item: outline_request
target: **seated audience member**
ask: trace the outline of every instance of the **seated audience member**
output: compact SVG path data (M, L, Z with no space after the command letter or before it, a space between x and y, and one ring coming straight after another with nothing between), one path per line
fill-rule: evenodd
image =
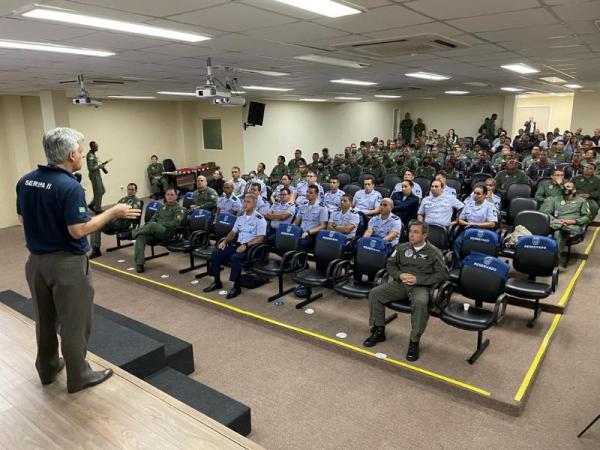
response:
M595 163L591 162L585 166L583 174L575 177L571 180L575 187L579 196L587 200L590 210L590 219L594 219L598 213L600 197L600 177L595 174L597 168Z
M298 168L299 164L302 159L302 152L300 149L296 149L294 154L294 158L289 161L288 164L288 168L289 174L293 179L297 172L298 172Z
M197 179L197 190L193 192L192 203L189 209L202 209L207 210L213 212L217 206L219 196L215 190L209 187L206 177L200 174Z
M457 195L456 189L455 189L451 187L446 184L447 179L445 175L440 173L435 176L435 180L441 181L442 185L442 194L445 195L450 195L455 197L456 199Z
M478 174L485 174L493 176L495 173L492 166L488 160L488 152L485 150L480 150L477 154L479 158L477 162L472 165L468 170L469 175L472 176Z
M359 178L362 173L362 166L358 163L357 158L355 154L351 154L349 159L349 163L344 167L344 172L351 176L351 182L357 182Z
M434 180L431 185L431 194L423 199L419 208L417 218L420 221L430 224L435 224L447 227L450 225L454 211L464 208L464 204L452 196L442 195L442 184L439 180Z
M273 168L270 174L270 178L269 182L271 186L276 186L280 184L283 176L285 175L289 175L289 171L288 166L285 165L285 158L283 155L279 155L277 159L277 164Z
M319 188L315 185L310 185L307 190L305 203L298 207L296 217L294 221L294 225L299 225L303 230L301 243L300 243L302 250L307 251L311 250L314 245L315 238L319 231L326 228L328 217L328 213L327 208L320 203L318 198L319 194Z
M314 185L317 189L319 193L318 197L318 201L320 204L324 196L324 192L322 187L317 181L317 174L313 171L308 171L306 174L306 179L298 181L296 185L296 197L295 202L297 206L301 206L307 203L307 193L309 186ZM302 170L302 165L299 169Z
M517 168L517 163L513 160L508 160L505 169L500 171L495 177L496 183L496 189L499 194L503 197L505 196L509 186L516 183L521 184L528 184L529 182L528 176L521 170Z
M556 141L558 142L553 143L551 148L548 153L548 157L551 163L555 164L555 165L569 162L570 156L573 152L566 153L564 142L560 141Z
M268 184L269 182L269 176L266 174L265 169L266 171L266 166L263 162L259 162L257 165L256 172L256 178L262 182L264 184Z
M393 202L393 213L401 219L403 225L408 229L408 225L411 221L416 219L419 206L419 198L412 193L413 181L407 180L400 183L401 185L401 191L397 192L396 191L392 194L391 198Z
M255 208L257 212L264 216L268 210L270 205L264 199L261 194L261 184L258 182L253 182L249 184L250 188L248 193L255 196L257 200L256 201Z
M246 190L245 194L250 193L251 191L250 186L255 183L259 184L260 188L260 194L263 199L266 200L268 199L268 193L266 185L261 179L259 179L255 171L250 171L248 180L246 184Z
M151 164L147 168L147 173L151 186L152 198L157 199L161 198L163 194L168 187L168 180L167 176L163 174L165 170L163 164L158 162L158 158L157 155L151 155Z
M534 197L538 202L540 204L550 197L562 197L563 184L564 180L564 174L563 170L559 169L555 169L552 175L550 180L545 180L539 183Z
M395 165L394 161L390 156L390 152L393 150L390 148L384 148L379 158L380 162L380 164L386 171L388 174L393 169Z
M219 196L223 194L223 189L224 181L223 176L220 170L216 169L213 173L212 179L208 182L208 186L214 190Z
M374 182L373 178L366 178L363 183L364 189L357 191L354 196L352 204L355 209L367 217L373 216L379 213L379 207L382 196L379 192L374 190Z
M168 189L165 194L165 203L156 211L151 220L140 227L132 231L132 236L135 240L134 253L134 257L137 273L144 272L145 252L145 247L148 240L153 240L164 241L169 239L174 236L178 228L183 227L186 216L186 211L182 206L177 203L177 196L174 189Z
M318 181L319 183L324 182L328 182L330 178L329 166L324 166L322 162L320 160L317 166L317 175Z
M319 154L316 152L315 151L312 155L312 162L307 165L309 171L312 171L318 174L318 168L319 158Z
M365 237L378 237L384 240L388 243L388 253L391 253L394 247L398 244L402 230L402 222L398 216L391 213L393 206L393 201L389 198L385 198L381 200L380 207L380 213L371 219L368 224L367 229L363 235Z
M271 202L273 203L279 200L279 193L282 188L287 188L290 193L289 197L289 201L294 202L295 200L295 194L296 190L291 184L291 177L285 173L281 178L281 184L277 185L273 192L271 196Z
M495 193L496 182L495 179L491 177L485 180L485 184L487 192L486 197L486 201L487 201L494 205L498 216L500 215L501 205L501 198L497 195ZM466 205L470 203L474 203L474 196L472 192L471 195L464 200L464 204Z
M229 262L231 268L229 280L235 283L227 295L228 300L237 296L241 293L240 281L243 263L247 257L249 249L253 246L263 243L265 239L267 226L265 218L255 210L257 196L249 195L244 196L243 209L243 214L238 217L232 229L223 240L218 243L210 258L208 270L214 281L202 291L209 292L223 288L220 276L222 264Z
M418 177L425 177L431 179L435 176L436 170L432 165L432 160L430 156L425 156L422 160L422 165L418 166L414 174Z
M293 202L289 201L290 193L289 188L282 188L279 193L279 198L267 211L263 216L269 221L268 238L268 242L271 247L275 244L276 232L280 224L288 224L292 222L297 208Z
M521 155L525 153L530 152L535 145L531 142L529 134L523 133L520 138L520 139L515 142L513 146L515 152Z
M113 234L130 230L137 221L138 220L124 219L113 219L105 225L102 229L92 233L90 236L90 245L92 249L89 259L93 259L101 256L101 232ZM121 198L117 203L126 204L130 205L134 209L142 209L143 204L142 200L137 197L137 186L134 182L127 185L127 195Z
M491 162L493 168L496 172L500 171L509 159L512 159L512 150L510 146L504 145L499 153L497 153L492 157Z
M420 222L411 222L409 230L409 242L401 243L387 261L388 281L372 289L369 294L369 303L370 307L369 322L371 329L371 335L362 343L366 347L373 347L378 343L386 340L385 331L385 305L389 302L408 299L412 305L411 314L411 332L406 360L415 361L419 358L419 345L420 339L426 328L429 316L428 311L429 302L432 297L434 288L438 283L448 280L449 274L441 251L427 241L428 225Z
M237 197L233 195L233 185L230 181L226 181L223 185L223 194L219 198L217 202L217 208L215 216L215 220L221 213L231 214L237 216L240 212L242 208L241 201Z
M527 172L527 176L529 177L531 184L535 186L540 179L550 177L553 172L554 172L555 166L549 162L548 157L547 151L541 151L540 154L539 161L531 164Z
M338 177L336 176L341 173L346 173L345 170L345 166L344 166L342 157L340 154L336 154L330 167L329 170L330 179L334 177Z
M327 227L327 229L336 231L346 235L347 239L351 239L355 237L360 221L360 217L358 213L351 208L351 201L348 195L342 194L340 201L340 206L336 211L331 213Z
M412 181L412 192L417 198L422 199L422 189L419 184L414 182L414 172L409 169L404 172L403 181ZM396 184L394 188L393 192L402 192L402 182Z
M551 216L551 227L554 232L554 237L556 241L560 252L564 251L565 241L567 237L581 233L586 225L590 222L590 209L587 200L576 195L577 191L573 182L569 181L564 184L562 197L551 197L540 206L540 211L547 213Z
M332 213L338 210L340 206L341 197L346 194L339 188L339 181L337 177L331 177L329 181L330 185L329 191L324 194L324 204L330 213Z
M582 153L578 151L573 153L571 162L569 166L564 167L565 175L565 179L569 180L579 175L583 174L584 167L582 163Z
M542 149L538 146L534 146L531 153L523 158L522 165L524 171L527 171L531 165L532 164L538 162L541 150Z
M600 161L597 159L596 155L597 155L595 150L593 149L586 149L584 153L584 159L581 164L585 167L588 163L594 163L596 166L596 170L598 169Z
M363 169L363 174L368 174L372 175L374 180L375 180L375 184L382 184L387 174L386 169L380 163L379 159L376 157L372 157L369 162L369 165Z
M232 194L241 199L243 197L246 190L246 182L241 176L241 171L238 166L234 166L231 170L232 179L230 181L232 182L234 189Z
M319 160L320 164L321 162L325 168L329 168L330 164L331 166L332 161L329 155L329 151L327 147L322 149L322 154Z

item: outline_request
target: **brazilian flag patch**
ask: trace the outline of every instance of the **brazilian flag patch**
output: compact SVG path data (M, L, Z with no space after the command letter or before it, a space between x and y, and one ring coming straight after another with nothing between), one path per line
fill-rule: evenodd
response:
M86 207L79 207L79 213L84 213L88 210L87 209Z

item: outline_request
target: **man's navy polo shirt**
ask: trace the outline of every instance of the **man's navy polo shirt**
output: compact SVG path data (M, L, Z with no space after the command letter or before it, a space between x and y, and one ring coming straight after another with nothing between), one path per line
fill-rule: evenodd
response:
M17 184L17 213L22 215L27 247L32 254L44 254L53 252L64 251L76 254L84 254L90 250L89 244L86 238L74 239L69 233L67 226L90 221L86 204L84 190L72 174L59 167L39 165L37 170L32 171L21 178Z

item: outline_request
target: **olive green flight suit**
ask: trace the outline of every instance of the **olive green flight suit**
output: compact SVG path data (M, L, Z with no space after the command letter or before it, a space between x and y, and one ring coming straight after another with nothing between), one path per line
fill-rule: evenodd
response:
M586 225L590 222L590 210L588 202L584 198L576 196L572 199L568 199L563 196L561 197L554 197L550 198L542 204L540 211L544 212L552 216L551 227L554 231L554 236L560 253L564 249L565 239L567 236L581 233ZM557 219L572 219L576 220L576 224L572 225L563 225L557 222Z
M284 164L280 165L275 165L272 170L270 176L270 183L273 184L279 184L281 183L281 179L283 175L288 175L289 171L288 167Z
M93 199L90 205L92 206L95 211L101 211L102 198L106 191L102 181L102 177L100 171L102 166L95 152L90 150L86 155L86 159L89 177L92 185L93 195Z
M143 265L145 260L145 247L148 241L163 241L172 237L178 228L184 225L186 214L186 210L179 204L170 205L164 203L154 215L151 220L138 229L133 230L132 234L135 240L134 257L136 265Z
M215 190L207 186L204 190L197 189L193 194L192 204L198 208L210 211L214 211L216 209L219 196Z
M598 213L600 197L600 177L595 175L587 178L582 175L578 175L572 179L578 194L585 193L590 195L587 199L590 209L590 219L594 219Z
M148 166L147 170L147 174L151 185L151 190L153 195L157 195L165 192L168 188L168 182L167 177L163 175L164 167L162 163L153 163Z
M562 197L562 191L563 187L562 185L558 185L551 180L544 180L537 188L535 195L535 199L541 204L542 203L549 198L554 197Z

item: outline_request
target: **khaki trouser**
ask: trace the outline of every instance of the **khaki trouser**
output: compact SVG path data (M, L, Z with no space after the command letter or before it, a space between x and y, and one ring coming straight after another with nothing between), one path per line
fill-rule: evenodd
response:
M385 326L385 305L393 301L408 299L411 303L411 323L412 327L410 337L411 342L419 342L421 336L425 330L429 316L428 309L428 305L430 298L430 290L428 287L416 286L407 286L395 280L394 280L376 287L369 292L370 314L369 322L370 326Z
M87 345L91 330L93 310L94 291L87 257L66 252L56 252L42 255L30 255L25 267L27 281L32 295L34 313L36 324L36 335L38 351L36 361L36 367L42 382L48 382L56 371L59 359L57 332L60 333L62 354L65 360L68 387L80 386L91 369L86 360Z

